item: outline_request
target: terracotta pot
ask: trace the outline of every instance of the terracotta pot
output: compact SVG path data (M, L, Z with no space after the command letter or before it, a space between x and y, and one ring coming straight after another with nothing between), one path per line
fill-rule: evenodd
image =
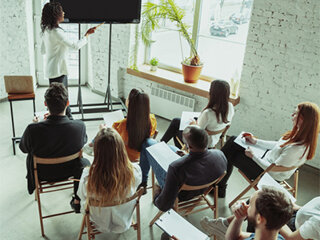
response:
M195 66L191 65L187 65L183 63L182 64L182 72L184 76L184 81L188 83L197 83L198 80L202 69L203 67L203 65Z

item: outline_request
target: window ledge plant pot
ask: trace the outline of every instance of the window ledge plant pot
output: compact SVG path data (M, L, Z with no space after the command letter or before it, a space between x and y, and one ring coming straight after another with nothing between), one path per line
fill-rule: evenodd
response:
M196 66L192 65L189 65L182 62L182 72L184 77L184 81L187 83L197 83L198 80L201 73L202 67L203 69L203 64L201 65Z

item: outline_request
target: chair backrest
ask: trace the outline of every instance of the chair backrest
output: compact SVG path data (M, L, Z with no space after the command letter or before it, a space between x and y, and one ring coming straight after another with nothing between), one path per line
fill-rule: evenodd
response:
M5 85L6 91L8 94L23 94L32 93L34 92L33 81L32 76L4 76Z
M225 133L228 129L230 126L231 125L227 125L226 127L220 130L216 131L211 131L206 129L206 130L208 134L208 135L212 136L210 135L217 135L223 133Z
M184 190L185 191L191 191L204 189L209 187L215 184L219 183L226 174L226 170L220 177L216 179L209 183L203 185L197 186L193 186L185 184L184 183L180 189L180 191Z
M82 157L82 148L80 151L74 154L62 157L54 158L44 158L38 157L34 155L33 158L34 162L34 166L36 169L36 164L58 164L70 161L75 159L78 158Z
M101 204L100 205L100 201L94 198L89 198L88 201L88 205L94 207L99 207L97 206L104 207L110 207L124 204L131 201L135 199L139 200L142 195L143 191L143 190L142 186L140 189L135 192L135 194L130 197L126 198L126 199L109 202L104 202Z

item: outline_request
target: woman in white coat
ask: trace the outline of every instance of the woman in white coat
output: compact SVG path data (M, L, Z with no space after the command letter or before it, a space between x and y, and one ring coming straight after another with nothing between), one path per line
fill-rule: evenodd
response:
M90 34L94 33L95 27L90 29L86 32L85 36L76 42L73 42L68 39L63 29L58 25L64 21L64 13L61 4L57 2L51 2L46 4L43 8L41 21L42 37L41 52L45 57L45 75L49 80L50 84L53 82L59 82L64 84L67 89L68 83L67 77L68 73L67 64L67 54L69 49L78 50L82 47L87 44L87 39ZM71 112L69 106L67 110L67 115L70 116Z

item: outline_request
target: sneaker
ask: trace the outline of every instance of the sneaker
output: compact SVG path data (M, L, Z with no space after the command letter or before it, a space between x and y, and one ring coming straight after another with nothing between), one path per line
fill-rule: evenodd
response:
M70 201L70 205L72 209L73 209L75 213L80 213L80 207L81 209L80 204L81 203L76 204L74 203L75 197L72 197L72 200Z
M84 153L85 153L90 156L94 156L93 147L90 147L89 144L86 144L83 148Z
M221 240L225 239L225 235L228 227L224 223L225 218L220 217L217 219L210 219L206 216L207 217L202 218L200 222L200 224L205 231L211 236L214 235L220 240Z
M143 182L139 184L137 188L137 190L141 188L142 186L143 188L144 189L142 194L145 195L147 192L147 182Z

